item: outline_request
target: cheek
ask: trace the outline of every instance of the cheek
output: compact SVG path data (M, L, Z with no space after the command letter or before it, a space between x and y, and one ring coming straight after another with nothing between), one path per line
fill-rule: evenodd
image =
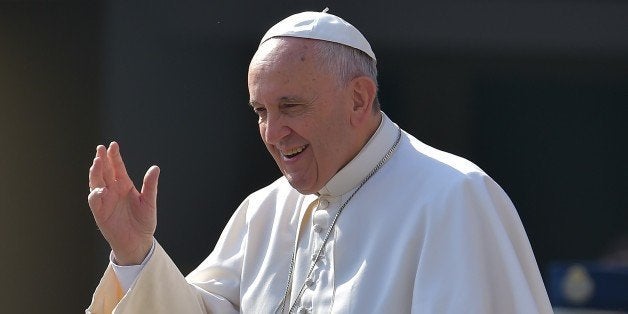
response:
M266 132L266 128L264 124L260 123L259 124L258 126L259 130L259 134L262 141L266 144L265 134Z
M266 128L264 124L260 122L259 127L259 131L260 137L267 150L276 161L278 157L277 154L275 147L267 142L265 136L266 132Z
M322 144L326 151L326 159L334 163L333 167L342 166L341 163L348 157L346 156L351 145L349 142L351 129L347 127L347 122L339 118L329 120L320 137L321 137Z

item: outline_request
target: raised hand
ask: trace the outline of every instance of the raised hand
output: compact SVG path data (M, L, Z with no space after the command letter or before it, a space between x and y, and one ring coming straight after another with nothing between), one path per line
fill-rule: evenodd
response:
M89 172L89 181L90 193L88 197L88 202L95 220L101 232L113 250L116 262L120 265L129 265L140 264L149 252L152 245L152 240L156 227L156 204L158 180L160 169L156 166L151 166L145 174L141 193L136 189L127 172L121 156L119 146L116 142L112 142L108 149L101 144L97 148L95 158Z

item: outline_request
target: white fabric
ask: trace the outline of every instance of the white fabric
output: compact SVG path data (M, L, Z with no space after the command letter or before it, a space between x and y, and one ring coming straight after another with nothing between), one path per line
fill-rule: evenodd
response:
M342 44L360 50L368 55L375 60L375 55L369 43L366 39L354 26L337 16L323 12L302 12L290 16L277 23L268 30L261 40L260 45L270 38L284 36L314 39L328 41Z
M132 285L145 265L152 255L154 251L155 245L155 241L153 238L153 244L149 252L141 264L137 265L130 265L124 266L116 264L114 255L113 250L110 254L110 264L114 271L118 279L121 288L124 293L126 293Z
M298 305L301 310L316 313L553 313L525 232L513 205L500 187L475 165L463 159L430 147L404 132L397 150L389 161L353 198L337 221L323 258L314 271L313 284L307 289ZM296 236L300 233L291 298L293 302L298 289L306 279L305 275L325 231L338 208L389 149L397 137L397 127L385 115L382 124L374 136L355 159L344 168L317 195L301 195L282 178L246 198L229 221L214 250L204 262L186 278L194 289L189 289L190 297L172 296L165 289L155 292L155 285L180 286L178 272L159 245L131 289L120 303L115 313L132 313L143 308L127 306L133 299L156 300L168 306L168 311L201 299L203 310L185 310L191 313L223 313L237 309L244 313L273 313L283 297ZM96 293L92 304L98 303Z

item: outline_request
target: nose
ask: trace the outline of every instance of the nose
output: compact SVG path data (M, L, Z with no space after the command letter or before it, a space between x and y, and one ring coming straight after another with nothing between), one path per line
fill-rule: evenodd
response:
M277 144L290 133L290 129L285 123L280 115L275 115L269 114L266 120L260 123L260 132L265 143L273 145Z

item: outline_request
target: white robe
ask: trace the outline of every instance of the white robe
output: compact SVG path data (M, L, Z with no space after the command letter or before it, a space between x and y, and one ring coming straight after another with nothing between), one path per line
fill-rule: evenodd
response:
M397 149L387 163L361 188L339 216L320 261L316 263L311 280L295 306L302 312L326 313L553 313L526 234L511 201L500 187L480 169L469 161L427 146L404 131ZM94 294L88 313L121 313L274 313L280 304L287 284L291 259L298 233L297 253L290 297L292 305L312 262L312 256L319 247L335 213L394 143L398 134L398 127L384 115L376 133L358 155L331 179L318 195L303 195L294 190L284 177L250 195L238 208L226 226L214 250L202 264L185 278L158 244L129 291L124 294L110 266Z

